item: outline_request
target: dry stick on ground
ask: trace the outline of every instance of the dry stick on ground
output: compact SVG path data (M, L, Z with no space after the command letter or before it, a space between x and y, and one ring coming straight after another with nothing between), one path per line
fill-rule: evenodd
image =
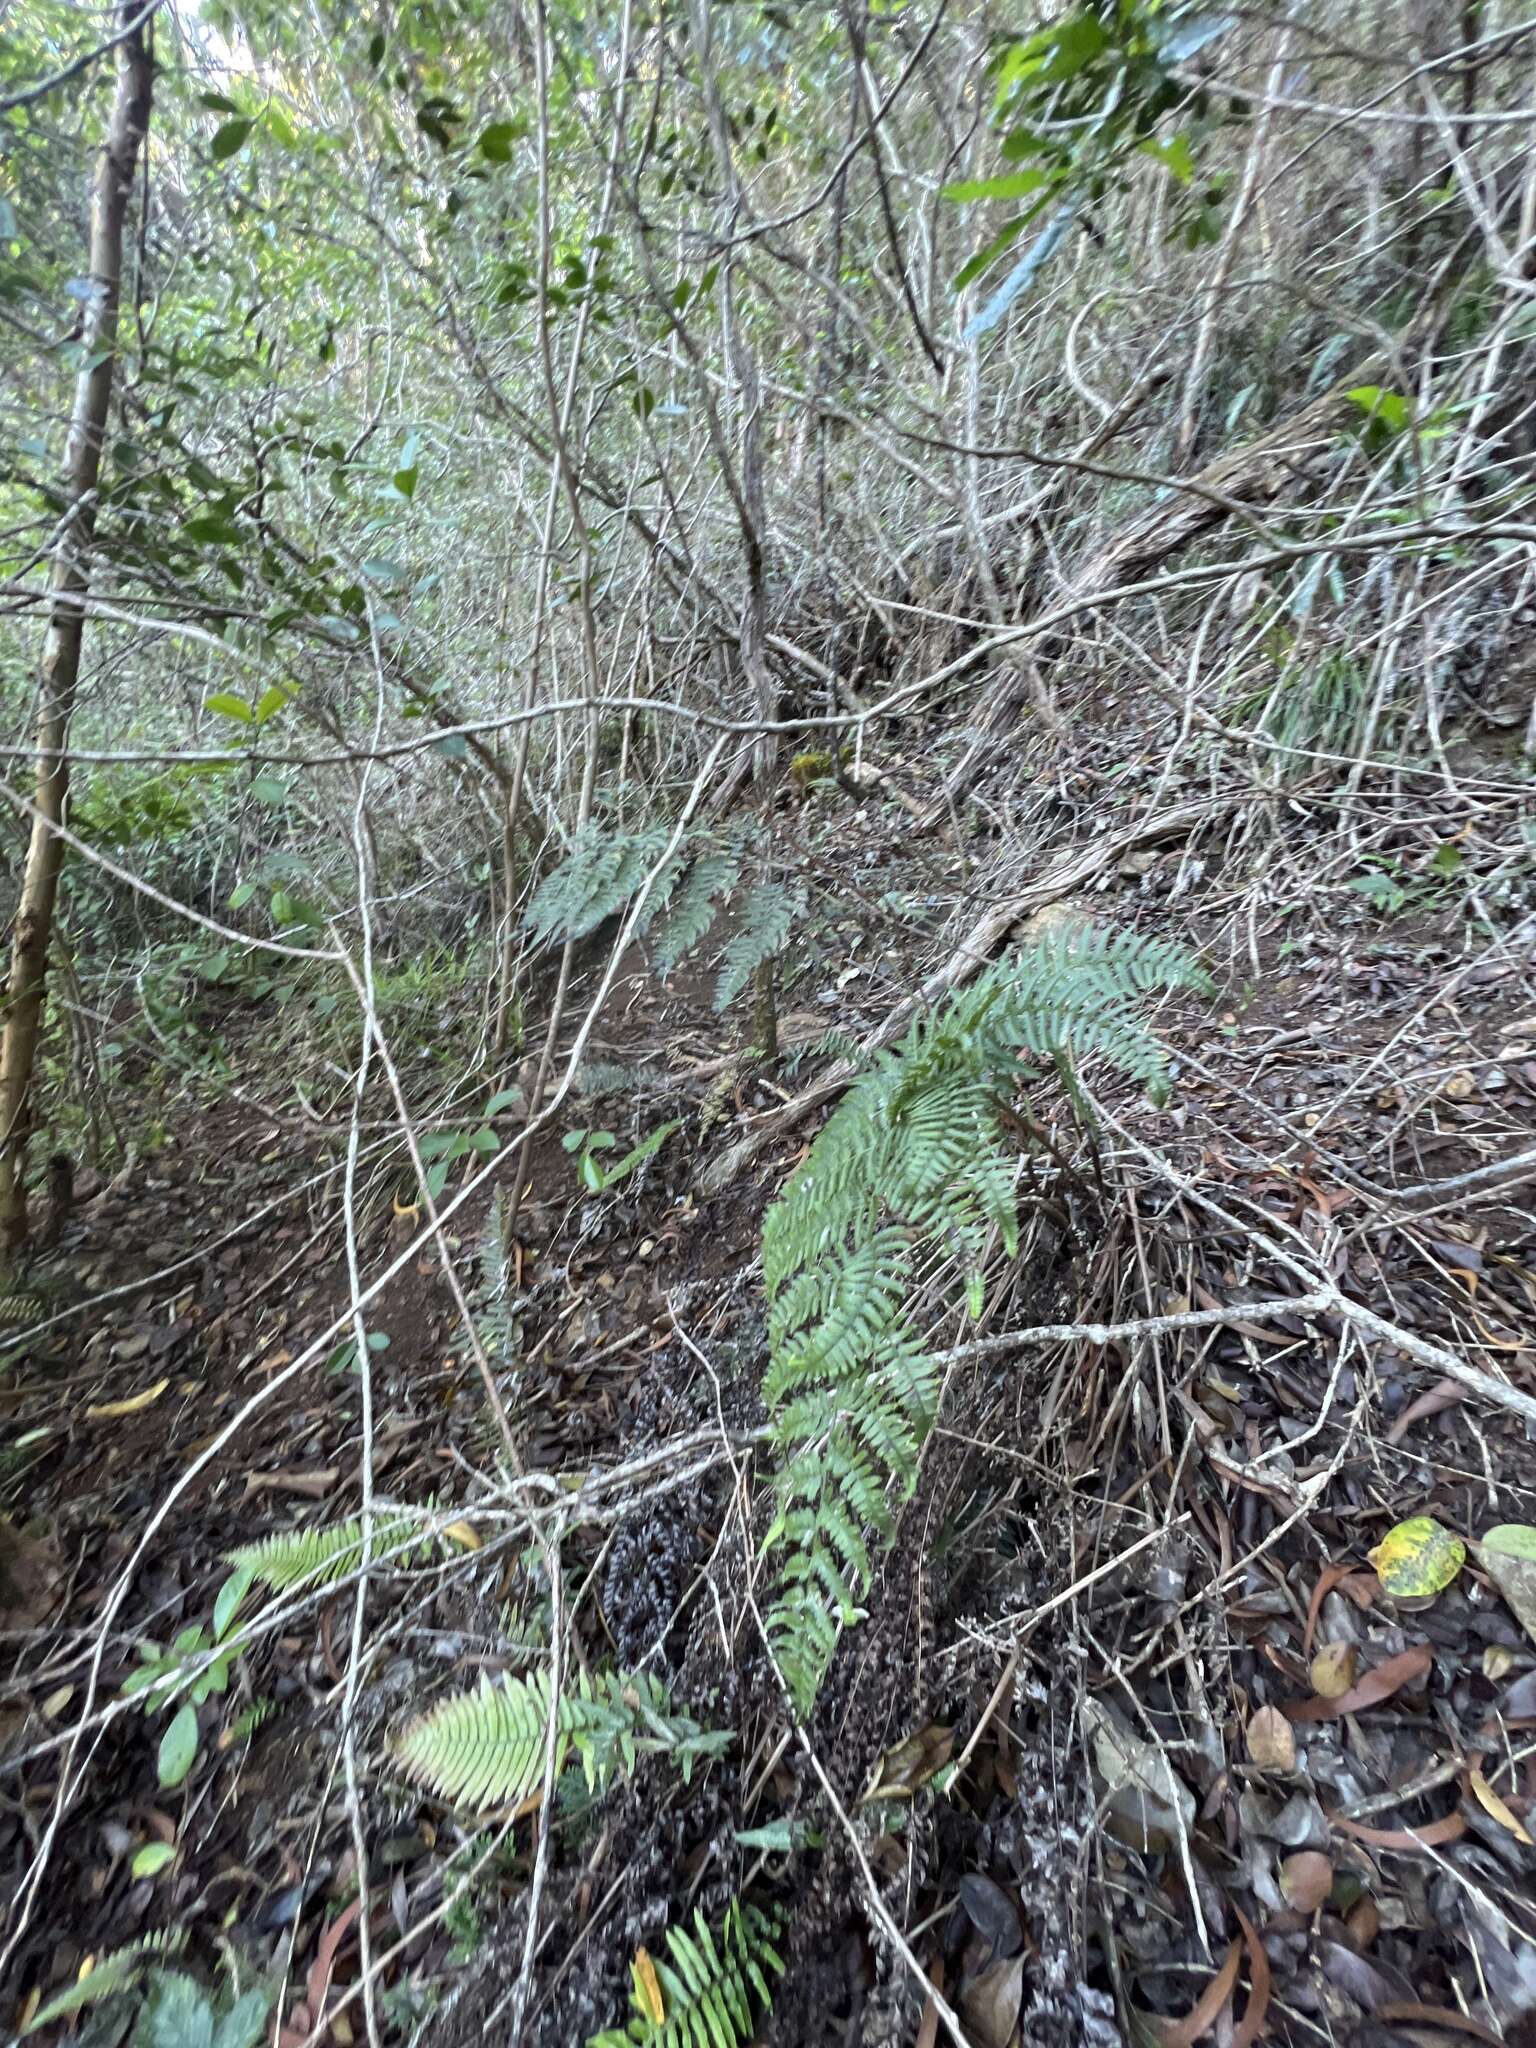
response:
M927 976L916 993L895 1007L882 1024L862 1041L857 1058L840 1061L808 1089L768 1117L709 1166L699 1179L700 1192L707 1196L719 1193L765 1149L849 1086L871 1054L897 1039L916 1015L968 981L987 964L1012 926L1028 913L1061 898L1117 860L1130 847L1190 830L1208 821L1219 805L1207 799L1180 805L1093 841L1034 883L986 911L947 960Z
M1152 1147L1138 1138L1085 1087L1084 1093L1096 1116L1145 1162L1195 1204L1247 1238L1303 1282L1309 1291L1308 1302L1325 1313L1335 1314L1492 1403L1522 1416L1529 1426L1536 1427L1536 1398L1466 1362L1458 1353L1422 1339L1348 1297L1307 1259L1283 1247L1270 1232L1276 1220L1265 1215L1266 1229L1245 1220L1211 1196ZM1303 1252L1311 1250L1298 1238Z

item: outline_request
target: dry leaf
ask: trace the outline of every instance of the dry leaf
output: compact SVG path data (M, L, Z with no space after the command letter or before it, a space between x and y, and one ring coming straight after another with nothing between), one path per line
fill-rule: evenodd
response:
M1288 1904L1300 1912L1311 1914L1325 1904L1331 1892L1334 1874L1330 1858L1317 1851L1300 1851L1284 1859L1279 1872L1279 1887Z
M1427 1676L1432 1664L1432 1653L1428 1644L1417 1644L1366 1672L1347 1692L1333 1699L1319 1698L1288 1705L1284 1711L1292 1721L1313 1721L1335 1719L1382 1703L1403 1688Z
M443 1531L445 1537L464 1551L478 1551L482 1546L482 1540L470 1521L460 1519L446 1526Z
M142 1412L162 1396L171 1382L167 1376L138 1395L120 1401L90 1406L85 1411L86 1419L95 1420L120 1418Z
M961 1991L961 2012L977 2048L1013 2048L1018 2038L1018 2021L1022 2004L1024 1957L1020 1955L994 1962Z
M1524 1845L1536 1847L1536 1840L1492 1786L1480 1768L1473 1766L1468 1773L1469 1785L1478 1802L1487 1813Z
M1192 2043L1213 2026L1235 1989L1243 1946L1241 1940L1233 1940L1220 1968L1208 1984L1195 2005L1183 2020L1175 2022L1149 2015L1143 2015L1162 2048L1192 2048Z
M1368 1555L1384 1590L1394 1598L1428 1598L1442 1591L1458 1576L1466 1557L1466 1543L1430 1516L1417 1516L1396 1525Z
M652 2026L661 2027L665 2022L665 2006L662 1991L654 1962L646 1948L642 1946L637 1949L633 1964L633 1973L637 1996Z
M1246 1745L1250 1761L1262 1768L1283 1771L1295 1769L1296 1747L1294 1734L1286 1715L1274 1706L1266 1706L1256 1711L1247 1724Z
M1310 1671L1314 1691L1323 1698L1336 1699L1347 1693L1355 1682L1357 1659L1356 1645L1343 1641L1327 1643L1313 1659Z

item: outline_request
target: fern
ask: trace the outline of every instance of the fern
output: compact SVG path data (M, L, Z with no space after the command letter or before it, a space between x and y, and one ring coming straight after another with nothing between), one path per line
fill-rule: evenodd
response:
M360 1568L363 1555L362 1520L354 1517L333 1526L297 1528L283 1531L228 1553L227 1560L246 1584L259 1583L276 1593L298 1586L319 1586L343 1578ZM375 1515L371 1556L375 1561L402 1564L420 1562L433 1551L433 1540L423 1533L426 1518L422 1513L394 1511Z
M479 1689L447 1699L407 1728L396 1743L396 1756L409 1774L448 1802L477 1809L521 1802L542 1779L552 1712L555 1720L557 1771L577 1753L589 1790L606 1783L618 1768L631 1769L639 1753L667 1752L677 1761L686 1783L698 1759L719 1754L732 1740L728 1732L706 1731L688 1717L670 1714L666 1689L652 1675L640 1673L622 1680L582 1672L575 1686L552 1700L548 1671L524 1679L508 1675L496 1683L485 1677Z
M655 951L656 966L662 974L669 974L707 934L716 917L720 899L732 887L740 871L740 856L732 849L706 842L692 859L666 919L658 933Z
M595 820L576 835L565 858L542 882L525 914L525 923L536 939L576 940L588 934L635 895L664 845L665 836L653 830L629 834L615 833Z
M28 2034L97 2002L136 1988L156 1962L176 1952L185 1940L184 1931L175 1929L150 1935L99 1958L88 1972L38 2008L21 2031Z
M767 1622L780 1667L800 1711L808 1713L842 1627L857 1621L872 1575L868 1533L884 1539L892 1527L889 1495L909 1496L938 1393L934 1367L906 1312L915 1262L933 1256L960 1275L973 1313L982 1304L982 1261L993 1234L1012 1257L1019 1247L1011 1162L1002 1142L998 1111L1026 1075L1021 1053L1068 1073L1070 1060L1099 1055L1155 1090L1166 1075L1161 1050L1135 1014L1139 999L1156 988L1206 985L1204 975L1181 951L1161 941L1093 933L1029 950L993 967L881 1054L854 1083L765 1217L762 1252L771 1355L762 1390L778 1455L777 1512L764 1546L778 1555L781 1590Z
M805 914L806 902L803 893L761 882L748 890L743 900L736 929L720 955L720 968L714 999L715 1012L720 1013L738 996L757 967L780 951L796 921Z
M504 1213L501 1189L494 1190L478 1249L481 1285L480 1297L477 1302L476 1330L487 1357L497 1371L511 1371L521 1356L521 1340L513 1277L504 1242Z
M752 1905L736 1900L729 1906L718 1939L711 1931L701 1911L695 1910L692 1932L680 1927L668 1930L666 1958L651 1958L642 1951L632 1967L631 2018L626 2027L591 2036L585 2048L739 2048L753 2039L758 2017L772 2004L768 1972L781 1977L785 1965L773 1945L778 1929L776 1921Z

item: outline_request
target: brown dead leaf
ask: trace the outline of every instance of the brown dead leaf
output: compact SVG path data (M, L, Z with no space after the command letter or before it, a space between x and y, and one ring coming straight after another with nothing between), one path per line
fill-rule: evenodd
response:
M1474 2018L1455 2009L1400 2001L1390 2001L1376 2007L1375 2018L1389 2024L1426 2025L1465 2033L1479 2041L1490 2044L1490 2048L1504 2048L1504 2038Z
M1325 1645L1312 1660L1310 1674L1315 1693L1324 1699L1337 1699L1348 1693L1355 1681L1357 1654L1354 1644L1336 1640Z
M0 1516L0 1618L8 1629L24 1632L37 1628L50 1613L62 1588L65 1574L61 1563L49 1544L25 1533L4 1516Z
M1232 1907L1241 1927L1248 1958L1250 1977L1250 1992L1243 2018L1232 2036L1231 2048L1252 2048L1263 2032L1267 2020L1271 1985L1271 1971L1267 1954L1255 1928L1234 1900Z
M1439 1413L1465 1400L1467 1391L1452 1379L1442 1379L1406 1407L1387 1432L1386 1441L1392 1445L1397 1445L1415 1423Z
M315 1500L323 1499L335 1485L340 1475L340 1468L332 1467L306 1471L248 1474L243 1499L265 1491L289 1492Z
M1323 1603L1329 1592L1336 1589L1362 1608L1370 1607L1377 1587L1374 1574L1362 1574L1349 1564L1333 1564L1324 1568L1310 1599L1302 1646L1302 1655L1309 1657Z
M1273 1706L1265 1706L1256 1711L1246 1726L1246 1746L1250 1761L1262 1768L1288 1772L1295 1768L1296 1746L1294 1734L1285 1713Z
M1332 1889L1334 1873L1331 1859L1320 1852L1304 1850L1285 1858L1279 1869L1279 1887L1288 1904L1298 1911L1309 1914L1315 1912L1327 1901Z
M1230 1945L1219 1969L1186 2017L1177 2022L1150 2015L1144 2015L1161 2048L1190 2048L1198 2038L1212 2027L1231 1996L1236 1984L1243 1945L1242 1940L1234 1940Z
M1308 1722L1336 1719L1383 1703L1405 1687L1416 1684L1428 1675L1433 1661L1430 1646L1424 1643L1414 1645L1365 1673L1349 1690L1335 1698L1316 1697L1310 1700L1288 1704L1284 1711L1291 1720Z
M1348 1819L1336 1813L1327 1813L1329 1825L1373 1847L1403 1851L1440 1847L1461 1837L1467 1830L1467 1822L1459 1812L1454 1812L1421 1828L1379 1829Z
M961 2012L978 2048L1013 2048L1018 2038L1018 2022L1022 2004L1024 1957L1021 1953L1011 1958L995 1961L961 1992Z
M1536 1840L1499 1794L1494 1789L1480 1768L1474 1765L1468 1772L1468 1782L1473 1795L1488 1814L1525 1846L1536 1846Z

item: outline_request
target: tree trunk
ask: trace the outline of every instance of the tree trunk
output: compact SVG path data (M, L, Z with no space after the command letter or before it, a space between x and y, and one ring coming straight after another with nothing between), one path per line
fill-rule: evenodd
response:
M52 922L64 844L56 829L62 822L68 786L67 742L78 682L99 477L115 365L124 229L139 149L151 116L152 62L146 44L141 0L126 0L118 11L118 27L127 30L116 49L116 91L106 140L99 154L92 188L89 263L91 295L86 311L65 461L66 508L52 556L49 615L39 694L34 813L15 922L0 1044L0 1261L23 1247L27 1236L25 1165L35 1053L42 1018Z

